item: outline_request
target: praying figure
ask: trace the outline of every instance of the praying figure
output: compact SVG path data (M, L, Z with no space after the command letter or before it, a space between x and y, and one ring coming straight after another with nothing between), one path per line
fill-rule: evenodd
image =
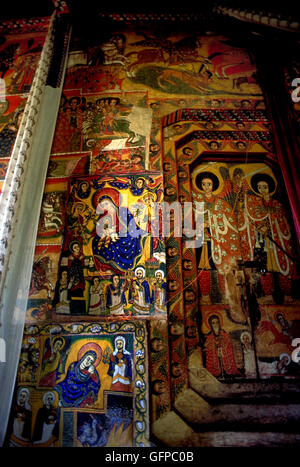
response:
M148 282L145 278L145 269L142 267L137 267L135 271L135 277L132 281L130 290L129 291L129 302L133 304L133 313L137 315L150 315L150 308L153 301L152 295L150 291L150 287Z
M130 352L126 350L126 338L120 335L115 338L115 348L113 352L110 356L108 375L112 377L111 390L115 391L130 392L132 391L132 360Z

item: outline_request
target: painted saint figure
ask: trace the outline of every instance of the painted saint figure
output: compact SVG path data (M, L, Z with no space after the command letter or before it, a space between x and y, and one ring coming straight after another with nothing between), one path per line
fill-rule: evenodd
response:
M224 378L234 376L241 376L235 362L233 344L231 338L227 332L221 328L221 323L218 315L215 314L210 316L208 320L211 330L207 336L205 342L206 366L207 370L215 376L220 378Z
M68 297L69 296L68 281L68 273L67 269L62 269L60 272L60 277L56 285L54 296L53 305L55 305L55 310L57 314L70 314L70 301Z
M166 312L167 308L167 285L165 281L164 280L164 273L162 270L158 270L155 272L155 276L156 280L155 280L152 285L154 294L154 308L155 312L159 313Z
M292 302L292 281L296 276L295 265L291 257L293 251L291 239L291 232L283 205L279 201L272 197L276 189L275 181L270 175L260 173L252 176L251 181L251 186L253 190L259 196L248 195L246 198L245 210L250 223L254 224L256 235L251 238L251 245L252 251L256 245L261 245L266 254L266 265L267 273L262 280L262 284L267 300L272 301L272 294L274 290L270 273L278 273L279 283L285 297L285 302Z
M55 407L54 408L55 396L52 391L47 391L43 396L43 405L38 411L35 423L34 431L33 436L33 444L39 445L47 443L47 446L51 445L58 438L58 434L57 411Z
M129 291L129 302L133 304L133 313L137 315L150 315L150 308L153 301L153 298L151 294L149 284L145 277L145 270L142 266L135 269L135 277L132 281L131 287Z
M100 388L100 381L98 373L96 369L102 357L102 349L98 344L92 343L88 343L82 347L78 354L78 360L70 364L65 379L56 384L54 389L58 392L59 396L60 405L64 407L83 407L92 405L96 402Z
M101 315L105 314L105 303L103 286L100 281L99 277L94 277L92 283L90 290L89 316L90 315Z
M70 310L71 314L85 314L86 309L85 308L84 292L85 288L84 270L85 262L85 258L81 251L81 244L77 241L73 241L70 246L71 253L68 258L68 284L70 304Z
M45 352L43 357L42 368L42 375L38 386L47 387L53 387L60 375L60 371L63 359L62 358L62 350L65 344L65 341L63 337L60 336L53 340L53 344L50 342L49 348Z
M114 274L112 277L112 283L108 286L107 291L107 307L111 316L116 316L125 314L124 308L127 303L125 293L125 287L123 283L121 286L119 274Z
M223 284L225 280L225 275L228 269L232 268L232 258L236 259L240 258L239 234L234 210L229 203L214 193L218 188L220 183L218 178L213 172L201 172L196 175L195 184L202 193L193 195L196 202L203 202L203 214L204 230L202 240L202 245L199 249L200 255L198 263L198 267L201 271L199 278L199 285L202 297L200 302L208 304L211 303L209 295L210 293L210 276L209 271L214 270L218 271L218 278L219 284Z
M108 375L112 377L111 390L118 391L127 392L131 392L132 374L132 360L130 352L126 350L126 341L125 337L121 336L117 336L115 339L115 348L113 352L110 356L110 360L109 364Z
M243 349L244 365L244 369L246 378L256 378L256 365L255 354L254 349L252 343L252 337L249 331L243 331L240 336L240 340L242 344Z
M21 387L18 391L17 396L17 402L13 414L13 426L11 438L10 443L12 446L19 445L19 441L30 441L31 435L32 408L29 402L30 396L29 389L25 387Z
M115 268L126 271L134 267L137 260L141 255L142 252L141 237L147 233L143 232L136 223L132 214L127 208L123 207L119 210L118 206L119 200L119 195L117 191L112 189L108 189L110 194L103 196L103 191L96 211L100 214L96 228L97 234L93 240L92 246L96 264L100 267L109 267L104 263L111 262Z

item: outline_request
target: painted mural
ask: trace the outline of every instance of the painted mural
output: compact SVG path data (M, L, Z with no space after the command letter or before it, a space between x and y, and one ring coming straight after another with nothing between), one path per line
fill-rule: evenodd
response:
M108 446L141 446L147 443L148 429L148 407L145 377L147 366L146 332L143 323L136 321L135 323L127 322L64 324L54 324L42 327L29 326L25 331L18 372L18 382L10 427L11 431L9 445L17 447L28 446L48 447L53 446L95 447Z
M67 206L64 245L60 261L57 284L53 302L57 314L112 316L121 316L127 314L146 316L166 314L165 254L164 241L160 233L160 219L155 210L155 202L162 200L162 177L149 173L130 176L109 176L76 178L70 180ZM154 228L158 231L156 235L151 233Z
M215 385L238 382L242 384L268 379L299 378L299 365L291 360L292 340L298 337L299 275L293 226L277 161L270 120L266 110L253 59L247 50L220 36L200 36L191 32L173 34L131 30L103 33L98 42L83 46L78 40L72 43L42 201L24 335L11 423L10 445L87 446L142 446L151 443L151 424L166 416L190 384L190 361L197 362L197 370L209 372ZM163 220L157 206L164 201L181 205L190 201L191 226L170 210L168 217L170 233L162 235ZM198 208L202 210L204 229L195 229ZM202 241L200 246L191 245L191 241Z
M4 22L1 28L0 41L0 196L7 171L9 160L22 119L26 102L44 43L49 23L49 19L40 23L37 21L35 26L31 26L31 30L28 30L28 25L24 24L19 28L16 23L14 28L11 23Z

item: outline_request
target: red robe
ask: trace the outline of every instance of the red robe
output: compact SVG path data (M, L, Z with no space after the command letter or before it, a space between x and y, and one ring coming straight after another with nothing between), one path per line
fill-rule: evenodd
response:
M206 369L215 376L222 376L222 366L224 372L229 375L241 375L235 363L233 345L230 336L223 330L221 330L219 335L215 336L212 331L207 337L205 342L206 360ZM221 357L218 356L218 348L221 352Z

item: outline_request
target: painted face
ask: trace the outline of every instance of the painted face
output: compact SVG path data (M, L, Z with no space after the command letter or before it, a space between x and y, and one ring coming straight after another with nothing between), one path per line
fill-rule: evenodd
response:
M186 301L189 302L193 302L195 299L195 295L193 291L190 291L186 290L184 296Z
M173 257L175 257L177 254L177 249L175 247L171 247L167 249L167 252L168 256Z
M277 318L278 323L284 328L286 326L286 322L283 316L282 315L278 315Z
M18 401L19 405L24 405L27 399L27 395L26 391L21 391L18 397Z
M151 343L152 350L156 352L163 350L164 347L162 339L158 338L160 339L154 339Z
M213 318L215 319L212 319L211 324L213 330L215 334L219 334L220 328L220 323L218 319L217 318Z
M114 276L113 279L113 285L116 287L118 287L120 280L121 279L117 276Z
M264 181L259 181L257 185L259 193L263 196L267 195L268 193L269 195L269 188L268 183Z
M176 280L169 280L168 285L168 290L171 291L176 291L178 289L178 285Z
M152 204L153 198L150 196L148 196L144 198L144 200L145 204L149 206L150 205Z
M140 270L139 269L136 273L136 276L140 281L143 277L143 272Z
M172 367L172 376L175 377L181 376L182 372L181 366L178 364L173 364Z
M53 347L54 347L54 350L60 350L63 344L61 340L56 340Z
M202 181L201 185L204 192L207 193L211 193L213 189L213 182L212 180L208 178L204 178Z
M61 275L61 282L65 283L67 280L67 271L63 271Z
M233 180L237 185L240 185L242 180L242 174L238 172L234 175Z
M167 387L167 386L166 382L162 381L157 381L154 386L154 390L158 393L160 394L166 391Z
M82 369L90 367L94 362L95 360L92 355L87 355L84 359L81 364L81 367Z
M189 260L187 260L183 262L183 268L186 270L191 270L192 268L192 262Z
M162 275L160 272L159 272L156 273L156 278L159 283L162 282L162 278L163 280Z
M193 150L187 147L185 149L184 147L183 153L188 156L192 156L193 154Z
M170 333L173 335L179 335L183 334L184 330L184 328L182 324L180 323L172 323L170 327Z
M117 340L116 345L117 349L119 350L123 350L123 347L124 345L122 340Z
M78 255L80 251L80 246L78 244L74 244L72 247L72 250L75 255Z
M142 188L144 184L144 180L142 179L138 179L137 178L136 183L137 188Z
M54 398L53 394L48 394L46 398L45 402L47 406L52 406L54 402Z
M75 99L71 100L70 105L70 107L73 109L71 110L75 110L77 107L77 102Z
M249 335L247 334L246 333L243 337L243 342L246 347L250 347L251 345L251 339Z
M104 211L109 211L114 210L114 207L111 201L107 200L102 200L100 204L100 205Z

